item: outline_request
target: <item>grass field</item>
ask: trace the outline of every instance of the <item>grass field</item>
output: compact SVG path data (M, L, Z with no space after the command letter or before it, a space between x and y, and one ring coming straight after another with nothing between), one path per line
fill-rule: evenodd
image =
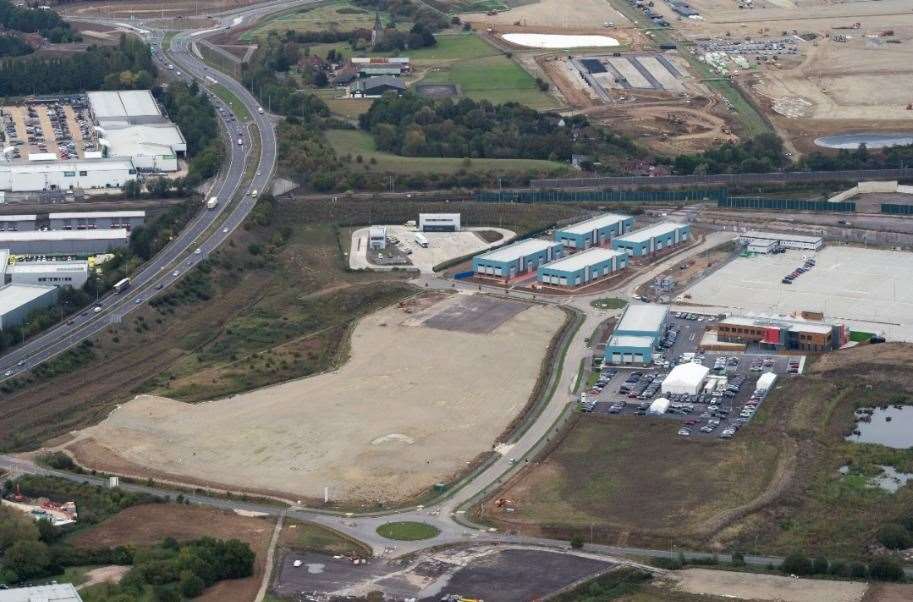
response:
M616 309L620 309L626 306L627 302L622 299L608 297L606 298L596 299L591 302L592 306L599 309L605 309L609 310Z
M394 522L383 524L377 528L377 533L383 537L394 540L405 541L415 541L429 539L437 536L440 532L436 527L428 524L419 522L404 521L402 522Z
M913 347L898 344L861 347L831 354L816 361L807 376L785 379L764 403L755 419L730 442L676 438L667 421L638 417L603 417L583 415L542 463L527 471L494 496L515 501L515 511L507 514L489 502L483 507L483 517L502 527L567 539L573 533L611 543L700 546L716 543L723 548L781 555L797 550L838 559L864 559L879 527L886 522L900 522L913 514L913 488L903 487L894 494L866 486L866 476L879 473L878 465L890 465L902 471L913 471L913 451L852 443L843 439L853 422L855 407L913 398L913 379L906 368L913 359ZM848 477L837 473L842 465L850 465Z
M458 85L463 95L476 100L487 100L494 103L518 102L535 109L556 108L559 104L555 99L539 89L534 79L515 62L503 55L499 55L467 60L461 60L428 75L423 79L421 83L449 83Z
M370 548L331 530L312 523L304 523L287 519L280 534L279 545L285 548L298 551L308 551L321 553L329 555L342 555L364 557L371 557L371 552Z
M439 173L450 174L464 170L468 172L512 172L516 173L556 171L561 172L567 171L568 167L562 163L529 159L475 159L468 161L462 158L404 157L376 150L373 140L368 133L358 130L328 130L326 134L327 139L338 155L362 155L365 168L382 172L399 174L422 173Z
M502 55L500 51L486 43L474 33L456 33L454 34L440 34L436 36L437 42L436 46L408 51L404 53L418 64L430 62L470 60L493 56Z
M301 32L320 31L352 31L358 29L371 29L374 24L375 16L374 12L365 10L344 0L339 0L314 7L304 8L284 13L269 19L253 29L246 32L239 37L242 41L251 42L274 31L279 32L290 30ZM385 25L389 20L389 15L382 11L381 18ZM397 23L398 28L408 29L412 23Z

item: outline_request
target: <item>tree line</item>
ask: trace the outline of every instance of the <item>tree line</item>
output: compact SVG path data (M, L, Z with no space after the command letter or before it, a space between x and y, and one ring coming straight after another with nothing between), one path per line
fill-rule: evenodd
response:
M8 0L0 0L0 25L3 29L12 30L24 33L39 33L50 41L56 43L77 41L82 39L59 14L52 10L36 8L30 8L26 6L17 6Z
M220 135L216 110L205 93L201 91L195 79L190 85L180 82L173 82L167 89L155 88L155 94L166 110L171 120L178 125L186 139L190 163L186 187L191 188L200 182L216 174L221 164L224 153L224 142Z
M153 63L148 47L142 41L122 34L117 46L90 46L85 52L66 57L10 59L0 62L0 90L4 96L17 96L66 93L100 89L147 89L152 87L157 71Z

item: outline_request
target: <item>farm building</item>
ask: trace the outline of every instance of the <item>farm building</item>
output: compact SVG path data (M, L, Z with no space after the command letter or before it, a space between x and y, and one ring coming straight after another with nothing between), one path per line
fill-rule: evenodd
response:
M59 160L55 158L51 160L31 160L24 162L0 162L0 189L15 192L118 188L127 182L136 179L136 170L130 160L112 159Z
M819 250L824 244L822 236L810 236L782 233L776 233L760 231L750 231L740 235L739 242L750 247L753 245L759 248L763 245L773 245L780 248L800 250Z
M13 254L34 255L88 255L107 252L116 248L125 247L129 241L129 232L125 229L101 229L99 230L40 231L28 232L0 232L0 248L7 249Z
M613 249L626 252L629 256L642 257L651 255L662 250L671 248L688 239L690 234L690 225L671 222L664 222L617 237L612 240Z
M733 316L721 321L718 325L717 339L724 342L748 344L774 350L821 352L837 349L846 343L847 338L845 326L836 324L779 318L760 318Z
M349 90L352 97L357 97L368 98L379 97L388 92L394 92L399 94L405 91L406 87L402 79L394 76L376 76L357 80L350 86Z
M0 331L22 324L31 313L37 310L46 308L54 305L57 299L57 288L53 286L27 285L20 284L7 284L0 287Z
M88 278L88 261L72 261L46 262L18 262L7 268L6 272L13 284L60 286L70 286L74 288L81 288L86 282Z
M7 231L32 231L36 229L36 225L37 215L32 214L30 215L4 215L0 216L0 232Z
M144 224L146 213L141 210L136 211L84 212L65 212L49 214L50 228L54 230L74 230L104 228L123 228L130 229Z
M657 341L661 336L665 328L668 317L668 310L666 306L647 304L640 304L628 306L605 347L604 357L606 361L615 364L642 363L651 363L653 359L653 351Z
M384 250L386 247L387 235L386 226L373 226L369 228L368 244L368 248L374 250Z
M420 213L418 223L419 230L423 232L430 232L434 231L445 232L453 232L460 231L461 227L461 214L457 213Z
M560 242L566 247L572 249L584 249L594 246L608 246L612 238L630 232L634 224L634 218L629 216L613 214L604 214L597 217L555 230L554 239Z
M539 239L526 239L494 250L478 256L473 259L473 271L476 276L490 276L507 280L529 272L537 270L539 266L552 261L562 256L563 248L560 243Z
M700 364L692 362L686 362L686 363L675 366L665 378L662 383L661 390L663 394L674 394L695 395L699 393L709 372L709 368Z
M537 272L537 281L547 284L563 286L580 286L609 275L627 267L627 258L626 254L608 249L595 247L563 258L545 265L540 265Z

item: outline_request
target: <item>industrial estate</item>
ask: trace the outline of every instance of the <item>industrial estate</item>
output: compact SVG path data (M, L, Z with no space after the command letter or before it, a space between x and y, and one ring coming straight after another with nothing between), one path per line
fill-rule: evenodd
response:
M361 0L98 2L0 2L0 602L343 601L787 601L893 602L913 599L913 136L913 14L907 0Z

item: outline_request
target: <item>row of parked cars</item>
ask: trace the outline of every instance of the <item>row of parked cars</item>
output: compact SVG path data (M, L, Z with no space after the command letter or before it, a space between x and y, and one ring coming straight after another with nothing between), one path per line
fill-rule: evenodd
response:
M797 268L791 273L784 277L782 281L785 284L792 284L792 282L802 274L810 270L815 267L816 263L814 259L810 258L804 262L802 267Z
M618 393L622 395L626 395L630 398L648 399L654 397L659 390L665 376L665 374L632 372L619 388Z
M598 377L592 388L588 392L589 398L586 393L580 398L581 407L584 411L589 412L593 410L598 400L598 396L617 373L617 370L605 364L601 369Z
M755 359L750 367L750 371L755 372L771 371L776 361L772 358L764 358L762 359ZM796 365L798 369L798 360L796 360Z

